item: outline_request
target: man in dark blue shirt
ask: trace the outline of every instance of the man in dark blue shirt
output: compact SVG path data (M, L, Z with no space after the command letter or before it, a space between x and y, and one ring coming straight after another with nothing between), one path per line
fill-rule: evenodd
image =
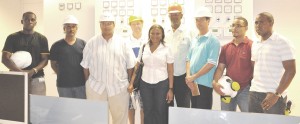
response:
M82 40L78 38L76 38L76 33L78 29L78 21L74 16L70 15L65 18L65 19L63 27L65 34L65 38L58 41L53 44L50 50L50 54L51 66L54 71L57 75L57 89L60 97L80 98L84 99L86 98L85 85L85 81L83 71L83 69L80 63L82 60L83 54L83 50L85 46L85 41Z

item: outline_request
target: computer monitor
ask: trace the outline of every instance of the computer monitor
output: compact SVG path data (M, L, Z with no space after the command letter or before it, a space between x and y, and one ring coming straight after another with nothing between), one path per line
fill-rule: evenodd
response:
M28 124L28 103L29 105L28 98L28 77L27 73L23 72L6 72L0 71L0 124Z

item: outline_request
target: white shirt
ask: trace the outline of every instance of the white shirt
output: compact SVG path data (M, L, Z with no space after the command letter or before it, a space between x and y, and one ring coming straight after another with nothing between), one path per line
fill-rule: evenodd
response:
M135 65L135 57L131 47L127 44L126 44L125 40L118 36L113 36L108 42L103 38L101 34L99 34L90 39L86 45L83 52L83 59L81 63L82 67L88 69L90 73L89 77L87 81L90 82L90 87L96 92L100 94L106 89L108 96L113 96L119 93L128 86L129 82L128 83L128 78L127 69L132 69Z
M147 37L143 35L138 39L136 39L132 34L128 37L127 41L132 48L134 48L142 46L142 44L146 43L147 41Z
M254 70L254 75L251 86L250 91L263 92L271 92L275 93L280 83L280 81L284 73L284 69L282 63L282 61L291 60L295 59L295 51L293 47L287 39L280 35L274 32L273 33L266 41L262 42L253 43L252 48L252 55L251 60L256 62L255 63ZM284 96L286 95L286 91L281 94Z
M142 35L139 39L137 39L131 34L127 39L126 41L133 50L135 49L139 50L140 47L148 41L146 36ZM136 57L138 55L138 51L136 54L137 54Z
M167 64L169 63L169 64L174 62L174 58L172 53L170 47L160 44L157 48L153 53L151 53L150 48L148 42L145 46L142 58L144 63L143 71L142 76L142 80L150 84L155 84L168 78ZM140 50L138 58L138 61L140 61L142 50Z
M167 30L166 29L166 33L165 40L167 45L170 46L174 56L174 76L178 76L182 75L186 73L186 68L187 54L188 54L191 43L192 37L193 37L192 32L188 30L182 25L180 25L180 27L173 32L172 28Z

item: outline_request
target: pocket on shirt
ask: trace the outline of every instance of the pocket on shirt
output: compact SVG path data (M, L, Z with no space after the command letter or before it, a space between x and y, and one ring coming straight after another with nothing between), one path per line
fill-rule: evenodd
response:
M241 54L240 52L239 56L241 67L243 67L251 65L251 54L245 51L241 51Z
M247 56L249 56L248 54L250 54L246 52L248 51L241 51L239 54L239 58L242 59L247 59ZM252 56L250 56L250 57L251 57Z
M180 43L178 49L179 47L179 50L188 50L189 49L189 45L187 41L184 41ZM181 52L182 52L183 51L181 51Z

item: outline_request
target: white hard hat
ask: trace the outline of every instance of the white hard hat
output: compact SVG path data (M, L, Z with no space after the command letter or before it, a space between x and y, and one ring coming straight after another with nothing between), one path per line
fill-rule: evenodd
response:
M207 7L202 6L198 8L196 12L194 17L212 17L212 13L210 11Z
M13 53L10 59L16 64L16 66L22 69L23 69L31 65L32 61L32 58L30 53L26 51L18 51L14 53Z
M114 16L110 13L104 13L102 14L101 14L99 19L100 23L102 21L113 21L114 23L115 19Z
M74 16L73 15L69 15L65 18L64 23L65 24L69 23L72 24L78 24L79 23L78 19Z

